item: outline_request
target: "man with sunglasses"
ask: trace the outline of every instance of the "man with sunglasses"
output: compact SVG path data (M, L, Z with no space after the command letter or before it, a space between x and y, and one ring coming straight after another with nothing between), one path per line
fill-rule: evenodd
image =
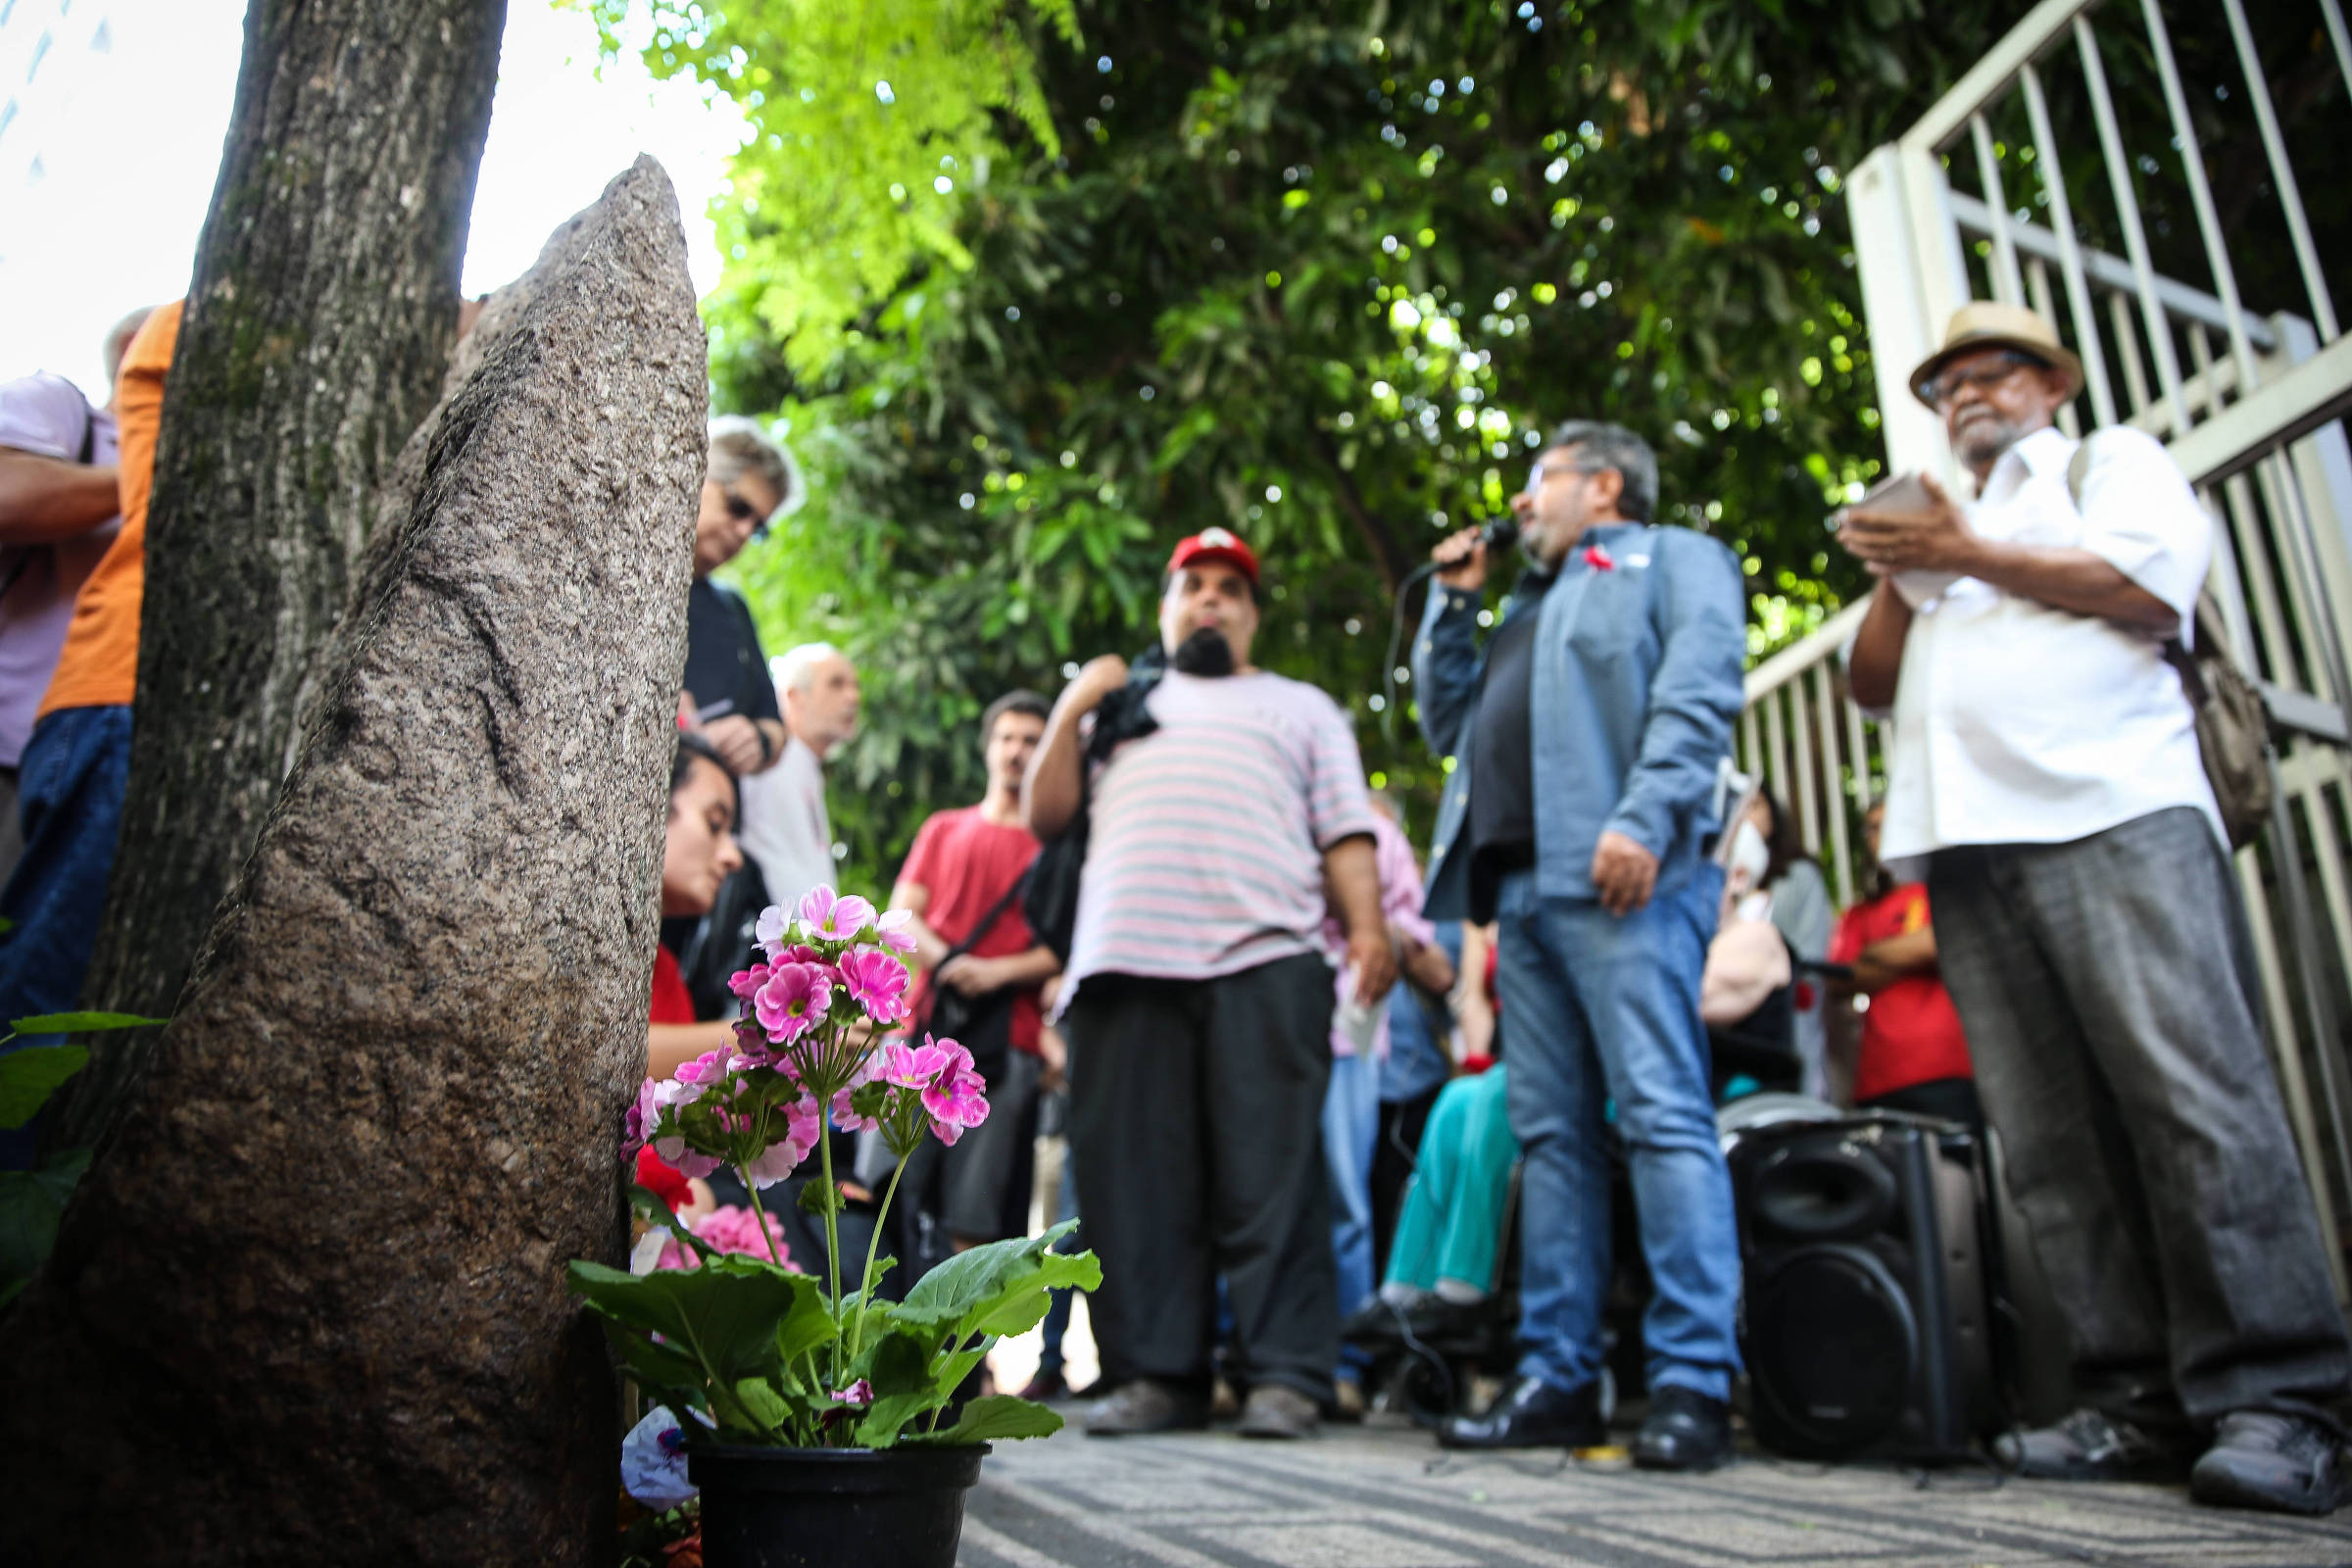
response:
M690 592L684 715L739 778L771 767L781 755L787 732L748 606L740 594L714 581L710 574L765 531L769 521L803 494L789 457L748 418L724 417L711 422L710 463L700 494L694 548L695 578Z
M2007 1178L2070 1333L2080 1409L2049 1428L2002 1437L1995 1451L2024 1474L2062 1479L2187 1479L2203 1502L2321 1514L2342 1502L2347 1483L2333 1412L2352 1373L2318 1226L2260 1035L2246 920L2181 682L2163 642L2187 637L2214 547L2210 517L2162 446L2130 426L2097 431L2085 452L2053 423L2082 385L2080 362L2031 310L1981 303L1964 308L1909 384L1937 413L1978 495L1965 507L1927 479L1923 498L1855 507L1839 537L1881 579L1850 654L1854 699L1895 714L1882 850L1891 871L1929 883L1941 971L1968 1037L1985 1110L2003 1138Z
M1717 1139L1698 996L1706 947L1715 927L1723 875L1704 851L1720 829L1716 785L1741 701L1745 620L1741 569L1725 545L1687 529L1655 526L1656 459L1642 439L1615 424L1573 421L1557 430L1513 506L1528 565L1482 656L1475 640L1488 563L1476 529L1459 532L1433 554L1441 567L1412 659L1422 727L1433 752L1453 759L1438 821L1425 911L1432 920L1497 921L1499 1008L1508 1021L1508 1119L1524 1150L1519 1379L1481 1416L1449 1419L1439 1437L1449 1447L1594 1446L1607 1442L1600 1396L1603 1304L1612 1272L1608 1102L1634 1185L1644 1255L1657 1288L1644 1319L1650 1409L1633 1448L1638 1463L1659 1469L1710 1469L1731 1457L1728 1393L1740 1363L1735 1329L1740 1275L1730 1182Z

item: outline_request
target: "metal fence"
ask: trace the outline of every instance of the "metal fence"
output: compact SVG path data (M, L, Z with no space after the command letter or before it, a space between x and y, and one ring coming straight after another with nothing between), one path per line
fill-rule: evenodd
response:
M2029 305L2054 323L2084 364L2084 392L2061 416L2069 432L2130 422L2163 439L2219 523L2214 580L2239 662L2260 679L2278 726L2282 799L2263 842L2236 858L2257 939L2272 1050L2301 1154L2329 1235L2345 1239L2352 1214L2352 1088L2344 1021L2352 1016L2352 890L2344 851L2352 836L2344 613L2352 605L2352 459L2341 421L2352 401L2352 344L2339 329L2325 257L2315 244L2291 151L2241 0L2197 9L2047 0L1899 140L1876 150L1846 182L1890 471L1925 470L1959 481L1938 421L1911 398L1903 377L1938 341L1952 312L1973 297ZM1863 612L1856 605L1749 674L1740 759L1791 806L1842 903L1855 894L1858 815L1883 786L1883 730L1847 699L1838 657ZM2227 224L2200 130L2221 116L2241 149L2260 147L2258 190L2227 192L2237 225ZM2313 35L2323 30L2352 95L2352 40L2337 0L2314 0ZM2193 23L2208 46L2195 81L2185 78L2173 32ZM2286 297L2245 299L2239 279L2259 270Z

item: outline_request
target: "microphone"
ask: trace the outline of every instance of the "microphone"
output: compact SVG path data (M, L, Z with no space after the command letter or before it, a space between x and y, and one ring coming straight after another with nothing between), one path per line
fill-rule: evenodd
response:
M1468 554L1446 560L1426 562L1408 574L1397 590L1393 612L1392 629L1383 669L1382 728L1392 747L1395 743L1394 721L1398 706L1396 687L1397 661L1403 638L1406 592L1413 584L1441 570L1449 570L1467 564ZM1508 512L1489 522L1480 530L1477 542L1493 557L1505 551L1515 544L1522 530L1515 514Z
M1507 513L1486 524L1480 531L1477 542L1485 548L1490 557L1497 556L1515 544L1521 530L1515 514ZM1432 561L1414 575L1440 570L1449 570L1467 564L1467 553L1442 561Z

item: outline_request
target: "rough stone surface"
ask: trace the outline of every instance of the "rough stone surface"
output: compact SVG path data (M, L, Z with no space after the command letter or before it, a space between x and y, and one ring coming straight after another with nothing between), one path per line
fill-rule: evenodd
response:
M0 1329L5 1440L19 1483L0 1518L0 1561L567 1564L610 1556L618 1431L606 1352L564 1290L566 1258L618 1255L623 1233L617 1128L643 1070L666 780L683 659L694 500L705 459L706 359L674 194L659 166L644 158L555 238L534 270L483 322L414 449L406 511L387 513L320 670L300 755L126 1111L68 1216L53 1264Z

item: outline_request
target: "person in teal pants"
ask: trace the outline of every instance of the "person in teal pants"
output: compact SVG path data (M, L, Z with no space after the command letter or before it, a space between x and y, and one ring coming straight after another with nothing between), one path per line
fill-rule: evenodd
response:
M1454 1079L1444 1088L1431 1111L1418 1150L1415 1173L1404 1197L1379 1300L1358 1315L1362 1327L1394 1336L1398 1323L1422 1340L1469 1327L1494 1285L1510 1172L1521 1152L1507 1115L1507 1065L1498 1063L1482 1074Z

